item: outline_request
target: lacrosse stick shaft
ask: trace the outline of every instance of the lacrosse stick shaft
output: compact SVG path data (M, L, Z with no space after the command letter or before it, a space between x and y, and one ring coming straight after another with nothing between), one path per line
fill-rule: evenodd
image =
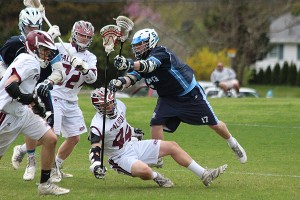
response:
M72 55L69 50L65 47L63 41L62 40L58 35L58 39L61 44L70 57L72 57ZM49 21L45 15L44 14L43 18L45 22L46 22L49 27L52 27L51 23Z
M104 86L105 90L104 95L104 109L105 107L103 114L103 125L102 136L101 149L102 147L101 156L101 168L103 168L104 149L105 132L106 116L106 112L107 96L107 89L108 85L107 80L107 70L109 63L109 54L107 54L106 59L106 65L104 75Z
M120 47L119 56L121 56L124 42L121 42Z

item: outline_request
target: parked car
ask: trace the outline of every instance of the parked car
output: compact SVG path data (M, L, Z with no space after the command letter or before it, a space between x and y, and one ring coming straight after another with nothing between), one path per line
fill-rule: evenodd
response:
M226 97L226 96L223 91L219 88L215 86L216 85L211 82L207 81L200 81L198 82L204 90L207 97L213 98L217 98ZM144 82L143 82L130 92L130 96L133 97L143 96L152 97L158 97L156 90L154 90L150 88L148 88ZM251 88L241 87L240 89L240 93L239 97L243 98L246 97L258 98L260 96L259 95L256 90ZM237 96L236 92L232 90L232 96L230 97L237 97Z

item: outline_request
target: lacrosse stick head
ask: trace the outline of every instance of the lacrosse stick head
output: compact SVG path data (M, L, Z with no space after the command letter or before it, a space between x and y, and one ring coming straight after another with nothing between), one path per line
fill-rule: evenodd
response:
M19 15L19 22L18 26L21 33L24 37L25 38L30 31L37 30L42 30L42 23L43 19L41 14L39 10L35 8L31 7L28 7L22 10L21 11Z
M45 15L45 11L44 7L41 3L40 0L23 0L23 3L25 7L31 7L35 8L39 10L43 16Z
M119 27L115 25L106 25L100 30L100 34L103 39L103 47L105 48L105 52L108 54L113 51L114 51L114 47L116 44L118 38L121 37L120 27Z
M116 23L118 27L120 27L121 35L122 36L118 39L121 40L121 42L124 42L128 37L129 33L133 28L134 24L132 20L131 20L127 17L123 16L119 16L116 18L113 19L116 20Z

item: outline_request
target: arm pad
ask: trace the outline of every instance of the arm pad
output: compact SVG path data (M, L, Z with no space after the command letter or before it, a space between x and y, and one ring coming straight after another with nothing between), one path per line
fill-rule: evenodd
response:
M10 96L18 101L23 104L29 105L30 104L34 101L33 94L23 94L20 90L18 83L14 81L14 82L5 87L5 89Z
M139 72L149 73L155 70L157 67L156 63L153 62L148 60L142 60L138 61L140 62L140 68Z
M86 70L86 73L83 73L82 71L82 75L84 79L84 80L87 84L91 84L95 82L97 79L97 71L91 70Z
M62 82L66 79L66 75L65 70L61 62L57 62L53 64L52 63L52 68L53 70L51 74L48 78L50 80L55 84L60 83L58 82Z

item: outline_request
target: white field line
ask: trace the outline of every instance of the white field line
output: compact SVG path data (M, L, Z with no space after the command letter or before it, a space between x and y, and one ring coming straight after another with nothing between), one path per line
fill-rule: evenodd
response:
M253 124L242 124L230 123L226 123L227 125L236 126L243 126L256 127L271 128L278 128L287 129L285 128L292 129L300 129L300 126L283 126L269 125Z
M224 173L232 174L249 175L258 176L275 177L281 177L296 178L300 178L300 175L286 175L280 174L264 173L246 172L226 172ZM160 169L160 171L173 172L188 172L190 171L186 169L178 170L174 170ZM89 170L88 169L78 168L74 169L68 168L64 168L65 171L69 170L74 171L85 171L89 172ZM15 171L11 169L13 168L12 167L0 166L0 170L5 171ZM108 169L108 171L115 171L112 169ZM25 171L22 168L18 170L22 170Z

